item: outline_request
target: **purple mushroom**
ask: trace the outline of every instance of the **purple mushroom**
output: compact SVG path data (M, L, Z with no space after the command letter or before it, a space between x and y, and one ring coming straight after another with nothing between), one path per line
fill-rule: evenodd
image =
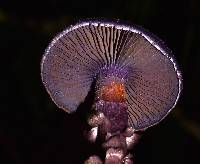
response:
M101 113L96 115L97 123L91 125L100 127L100 131L106 135L115 136L124 132L127 128L131 127L135 131L144 130L147 128L159 123L175 106L179 98L182 87L182 79L181 74L173 57L171 52L162 41L142 28L134 25L133 26L122 24L118 21L110 21L89 20L69 27L55 37L49 45L43 56L41 64L41 74L44 85L52 99L58 107L69 113L76 111L78 107L85 99L93 82L96 81L94 106L96 111ZM95 118L91 119L94 123ZM103 114L102 118L99 114Z

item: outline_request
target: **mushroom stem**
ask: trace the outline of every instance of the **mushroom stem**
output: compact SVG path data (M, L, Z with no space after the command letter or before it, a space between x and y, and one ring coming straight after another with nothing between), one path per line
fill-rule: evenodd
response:
M128 127L122 132L111 133L107 130L106 125L110 124L109 120L104 114L100 112L96 112L95 114L90 117L89 116L88 122L92 128L91 129L88 133L87 137L89 141L95 142L97 137L101 138L102 143L102 147L106 152L106 154L104 162L106 164L133 164L133 159L132 155L128 153L128 150L132 149L133 147L138 141L141 135L140 133L136 132L133 128L129 127ZM103 163L101 159L98 156L94 155L89 157L89 159L85 161L85 164L98 164ZM97 131L94 131L94 128L98 129L98 134L100 134L99 136L97 135Z

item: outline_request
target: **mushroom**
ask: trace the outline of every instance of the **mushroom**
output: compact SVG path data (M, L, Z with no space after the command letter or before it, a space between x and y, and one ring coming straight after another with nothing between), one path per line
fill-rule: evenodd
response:
M116 124L123 127L114 127L114 130L120 130L127 126L131 127L135 130L143 130L154 125L159 123L175 106L179 98L182 87L182 77L174 58L171 52L161 40L146 30L135 25L131 25L122 24L118 21L88 20L76 24L67 28L53 39L44 53L41 63L41 75L43 83L50 96L57 106L69 113L75 112L80 103L84 101L94 80L96 80L96 100L95 98L96 110L101 110L110 120L113 125L115 119Z

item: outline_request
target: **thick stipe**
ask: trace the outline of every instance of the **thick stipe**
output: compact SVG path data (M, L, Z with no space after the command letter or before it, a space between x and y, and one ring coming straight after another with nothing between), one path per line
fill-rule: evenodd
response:
M101 100L96 103L96 109L104 114L106 118L107 118L109 122L108 125L105 125L106 131L110 133L123 132L128 125L128 118L127 107L126 103L122 103L110 102Z

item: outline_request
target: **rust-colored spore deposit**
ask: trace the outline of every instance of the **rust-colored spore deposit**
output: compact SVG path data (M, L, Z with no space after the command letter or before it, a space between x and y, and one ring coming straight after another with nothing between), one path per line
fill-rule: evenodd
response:
M124 84L113 82L111 82L111 83L107 85L102 87L100 90L100 99L105 100L103 101L114 102L125 102L125 89Z

